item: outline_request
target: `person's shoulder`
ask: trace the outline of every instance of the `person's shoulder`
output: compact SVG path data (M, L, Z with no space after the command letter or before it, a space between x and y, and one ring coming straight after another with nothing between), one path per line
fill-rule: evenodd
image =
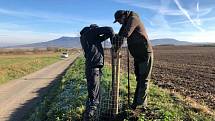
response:
M132 11L131 10L130 17L133 18L138 19L139 17L139 16L136 12Z
M82 35L90 30L90 27L85 27L80 31L80 35Z
M141 21L137 13L136 13L132 11L131 10L129 17L128 16L128 21L132 22L136 22L139 23Z
M112 29L112 27L108 26L103 26L98 28L108 29Z
M130 11L130 15L133 16L139 16L137 12L133 11Z
M103 26L101 27L95 28L99 30L109 31L113 31L113 28L109 26Z

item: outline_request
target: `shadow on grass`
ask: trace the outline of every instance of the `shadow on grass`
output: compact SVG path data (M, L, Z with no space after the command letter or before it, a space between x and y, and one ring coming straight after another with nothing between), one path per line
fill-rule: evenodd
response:
M58 84L69 68L77 59L78 57L76 58L61 74L57 75L57 77L52 79L54 80L47 86L38 90L35 92L33 92L37 94L37 97L33 98L34 99L29 100L21 106L14 111L10 116L8 121L23 121L28 118L35 109L40 103L41 102L42 102L45 97L51 93L50 89L55 85ZM46 79L48 78L43 78Z

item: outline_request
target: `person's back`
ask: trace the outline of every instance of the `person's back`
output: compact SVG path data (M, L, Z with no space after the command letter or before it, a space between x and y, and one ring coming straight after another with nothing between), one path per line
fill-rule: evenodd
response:
M104 64L104 55L103 48L101 42L109 38L112 38L114 35L113 29L110 27L86 27L80 32L81 36L80 38L81 44L83 49L85 54L84 54L86 59L86 63L88 66L95 67L102 67Z
M109 38L111 39L114 35L113 29L110 27L99 27L96 25L90 25L90 27L84 27L84 29L82 29L80 33L81 35L80 39L82 47L84 51L84 53L86 60L86 65L85 72L87 80L88 98L86 102L85 120L93 117L96 111L97 107L97 106L99 103L99 90L100 85L99 85L101 77L101 68L103 67L104 63L104 53L103 48L101 42Z

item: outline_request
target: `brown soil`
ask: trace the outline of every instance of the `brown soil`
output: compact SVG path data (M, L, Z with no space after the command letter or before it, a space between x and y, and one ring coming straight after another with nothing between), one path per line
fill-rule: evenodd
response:
M152 77L154 81L154 83L158 85L163 88L172 89L170 90L178 92L182 95L190 97L198 102L207 106L212 109L215 109L215 52L215 47L209 47L187 46L155 46L154 49L154 61ZM122 70L127 71L127 57L126 48L121 50L122 56L121 63ZM106 57L105 59L107 63L111 63L110 50L105 50ZM130 57L130 67L129 71L133 73L133 59L134 58Z

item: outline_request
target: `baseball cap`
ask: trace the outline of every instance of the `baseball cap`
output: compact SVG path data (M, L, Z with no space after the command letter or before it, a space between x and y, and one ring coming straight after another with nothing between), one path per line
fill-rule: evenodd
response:
M115 19L116 20L112 23L116 23L118 20L119 19L120 19L125 12L125 10L117 10L114 15Z

